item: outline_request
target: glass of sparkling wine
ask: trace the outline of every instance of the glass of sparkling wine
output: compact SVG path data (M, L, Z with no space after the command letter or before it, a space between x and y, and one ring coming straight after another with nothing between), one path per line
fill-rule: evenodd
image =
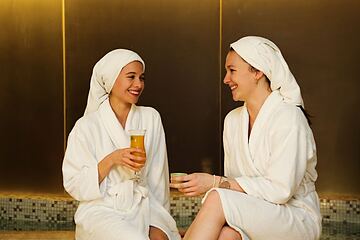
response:
M145 151L144 141L146 130L129 130L130 136L130 143L131 141L130 147L132 148L136 148L141 149ZM140 177L141 173L139 171L135 171L134 174L133 180L138 183L141 181ZM136 156L145 156L145 154L137 153L132 153Z

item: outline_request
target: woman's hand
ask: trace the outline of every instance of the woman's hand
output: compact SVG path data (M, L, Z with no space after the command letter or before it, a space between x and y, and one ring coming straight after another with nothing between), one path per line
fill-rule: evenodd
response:
M145 151L141 149L135 148L123 148L125 149L120 149L116 150L109 155L112 161L112 165L118 165L123 166L135 171L139 171L140 169L144 167L146 159Z
M185 195L188 196L196 196L204 193L213 187L214 178L213 175L212 175L205 173L195 173L187 175L176 177L172 177L170 185L170 187L175 188L176 188ZM172 183L174 182L179 182L177 183Z
M100 184L103 180L109 173L113 166L114 166L118 165L123 166L135 171L139 171L145 164L146 159L146 155L144 151L140 149L134 148L125 148L123 149L119 149L114 151L108 155L102 160L98 163L98 176L99 182Z

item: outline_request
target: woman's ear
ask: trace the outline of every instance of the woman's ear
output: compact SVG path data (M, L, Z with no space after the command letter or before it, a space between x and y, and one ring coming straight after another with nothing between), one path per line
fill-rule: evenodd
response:
M263 72L258 70L256 70L255 73L255 78L257 81L261 79L261 78L265 76Z

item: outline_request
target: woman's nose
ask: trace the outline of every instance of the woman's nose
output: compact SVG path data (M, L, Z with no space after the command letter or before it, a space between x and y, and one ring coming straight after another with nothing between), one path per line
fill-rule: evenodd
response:
M227 72L223 80L224 85L225 84L227 84L231 81L228 73Z
M141 87L142 85L142 80L140 78L136 78L133 83L133 85L137 87Z

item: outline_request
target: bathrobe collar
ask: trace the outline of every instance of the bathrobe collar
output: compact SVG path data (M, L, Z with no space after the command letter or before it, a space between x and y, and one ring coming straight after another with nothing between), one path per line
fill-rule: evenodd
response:
M248 138L249 122L249 116L247 107L245 102L244 107L242 114L242 129L244 129L242 138L248 142L249 152L251 158L253 158L257 148L259 137L263 132L265 126L271 117L272 113L273 113L275 108L277 108L279 104L283 102L283 98L278 90L274 91L267 97L260 110L253 125L250 136Z
M120 149L122 148L126 148L130 146L130 136L128 131L134 129L141 129L141 119L139 111L136 111L138 107L134 104L132 104L131 108L127 117L125 125L125 130L121 125L112 109L108 98L101 105L99 109L100 117L104 125L107 132L116 148Z

